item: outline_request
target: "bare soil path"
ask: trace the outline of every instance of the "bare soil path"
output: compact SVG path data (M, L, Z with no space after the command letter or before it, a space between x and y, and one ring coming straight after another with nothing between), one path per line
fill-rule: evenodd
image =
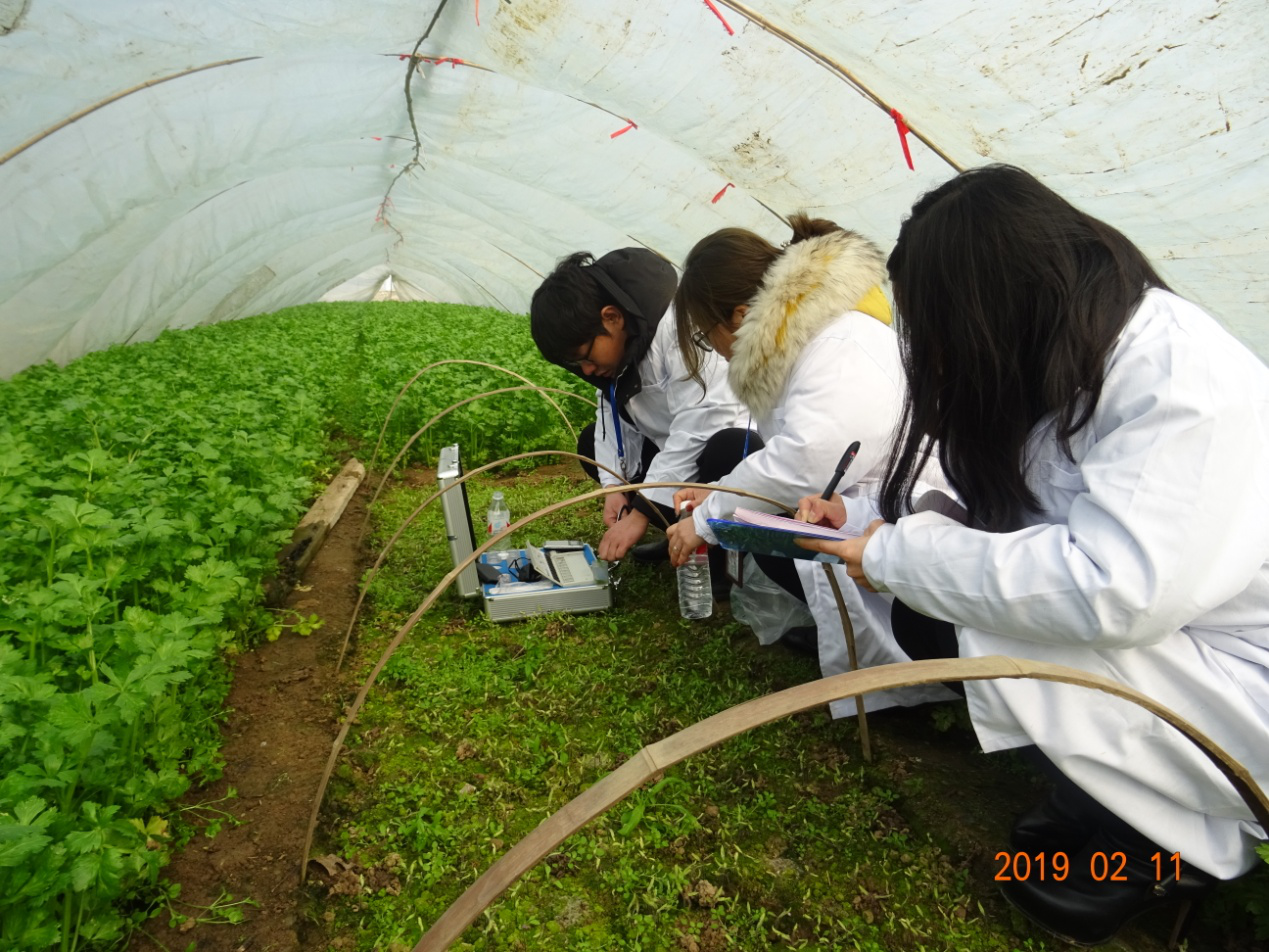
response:
M176 911L189 919L173 928L166 913L151 921L131 942L128 952L175 952L192 948L200 952L287 952L328 947L322 919L313 913L323 889L300 885L301 854L316 789L336 734L340 687L333 667L358 595L364 561L358 542L371 489L367 479L310 564L300 585L289 595L286 606L306 616L316 613L325 623L308 637L289 632L237 658L224 729L225 774L219 782L190 794L187 804L221 801L232 787L238 796L214 804L234 816L212 840L199 835L170 863L165 876L182 887ZM246 907L243 922L226 923L211 911L226 895L260 904Z

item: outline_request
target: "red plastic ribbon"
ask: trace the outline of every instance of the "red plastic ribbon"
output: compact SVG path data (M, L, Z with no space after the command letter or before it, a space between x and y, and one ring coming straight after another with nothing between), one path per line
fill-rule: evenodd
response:
M722 23L729 35L734 35L735 31L730 26L727 21L712 0L704 0L705 5L715 14Z
M399 60L404 61L412 58L416 59L421 63L429 63L435 65L441 65L445 63L450 63L454 68L458 65L466 65L465 60L455 57L430 57L418 55L411 56L410 54L399 54Z
M479 16L479 0L475 0L475 22L477 27L481 26L480 25Z
M910 131L906 125L902 116L897 109L892 108L890 113L895 122L900 139L905 159L910 170L914 170L914 166L907 138L907 136Z
M733 183L729 182L712 198L711 202L716 204L723 196L728 189L734 187Z
M629 119L627 126L614 132L610 135L610 139L614 139L633 129L637 129L638 128L635 122Z

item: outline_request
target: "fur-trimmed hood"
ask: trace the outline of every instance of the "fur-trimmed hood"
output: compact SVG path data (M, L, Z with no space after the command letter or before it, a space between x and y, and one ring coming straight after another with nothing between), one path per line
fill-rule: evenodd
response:
M728 371L730 387L756 418L766 418L775 407L788 375L804 347L832 321L855 308L881 285L886 276L883 253L872 242L852 232L841 231L814 237L793 244L768 268L763 281L737 332Z

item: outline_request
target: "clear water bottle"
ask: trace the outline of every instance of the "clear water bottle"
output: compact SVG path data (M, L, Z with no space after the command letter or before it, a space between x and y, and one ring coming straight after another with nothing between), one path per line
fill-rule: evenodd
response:
M681 616L688 619L702 619L712 616L713 600L707 545L702 543L677 570L678 591ZM691 503L684 505L679 518L680 522L691 517Z
M487 535L492 536L497 535L507 528L511 521L511 515L502 491L494 491L487 512Z

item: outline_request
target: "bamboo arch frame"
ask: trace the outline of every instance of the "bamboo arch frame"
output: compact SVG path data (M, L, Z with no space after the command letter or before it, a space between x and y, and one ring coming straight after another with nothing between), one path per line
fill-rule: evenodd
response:
M887 689L955 680L1031 679L1071 684L1097 690L1130 701L1159 717L1195 743L1238 792L1261 825L1269 831L1269 800L1244 766L1186 720L1137 690L1096 675L1060 665L994 655L985 657L913 661L858 670L803 684L734 706L644 748L540 824L474 881L422 936L412 952L441 952L450 946L486 908L530 868L574 832L637 789L651 777L690 756L766 723L831 701Z
M541 392L550 392L562 394L589 403L586 398L575 393L557 388L542 387L530 384L487 391L467 398L451 405L434 416L410 437L386 469L368 505L372 505L378 498L394 468L423 433L445 416L467 404L483 398L504 393L531 390Z
M753 498L775 505L788 511L789 507L777 501L743 489L695 482L647 482L601 488L545 507L512 523L502 532L479 545L470 555L443 577L404 623L382 652L353 701L347 708L314 797L310 820L301 852L300 882L305 882L312 843L325 793L344 742L378 676L419 619L463 570L488 550L498 545L513 533L541 517L578 503L615 493L657 488L700 488Z
M516 372L502 366L482 361L458 358L452 358L433 362L421 369L400 389L388 411L370 460L369 466L373 466L381 449L387 429L396 410L410 387L429 371L437 367L450 364L461 364L482 366L502 372L522 381L526 384L534 386L533 381ZM542 391L543 398L558 412L575 439L577 435L575 430L562 409L554 399Z
M34 145L85 117L128 96L152 87L203 71L260 59L260 56L249 56L214 62L190 68L146 81L113 94L68 116L0 156L0 166L5 164Z
M446 489L435 492L411 512L384 546L362 585L361 590L350 619L335 667L336 673L341 669L363 602L370 586L374 580L389 552L403 533L423 511L427 507L445 492L495 467L518 460L543 456L566 456L590 463L619 479L624 480L624 475L616 472L598 461L572 452L556 450L540 450L527 452L503 458L484 465L465 474L456 480ZM651 507L663 523L664 529L669 527L659 509ZM635 494L648 501L641 492Z
M737 0L716 0L720 3L802 53L838 76L890 116L893 108L890 104L843 65ZM954 159L925 134L915 127L905 116L903 120L905 127L932 152L958 172L964 172L965 166Z

